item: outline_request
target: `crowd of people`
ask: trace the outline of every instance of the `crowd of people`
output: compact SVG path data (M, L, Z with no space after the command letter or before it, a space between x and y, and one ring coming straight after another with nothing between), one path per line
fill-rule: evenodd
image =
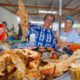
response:
M51 47L55 49L59 47L60 48L62 48L66 46L70 45L74 43L76 43L80 44L80 37L76 30L73 29L74 22L74 18L71 16L67 16L64 21L65 24L64 29L60 30L59 38L57 42L56 32L51 29L51 25L53 24L55 20L55 16L52 14L49 14L45 15L45 16L43 20L44 21L43 25L38 25L29 23L28 30L28 32L26 34L26 38L29 38L33 36L35 38L34 42L37 47L43 46L46 47ZM22 37L22 31L20 23L18 26L19 28L18 33L17 35L15 31L14 33L14 28L13 28L10 30L8 29L7 24L4 20L1 25L0 23L0 41L3 40L5 41L10 40L14 40L21 39Z

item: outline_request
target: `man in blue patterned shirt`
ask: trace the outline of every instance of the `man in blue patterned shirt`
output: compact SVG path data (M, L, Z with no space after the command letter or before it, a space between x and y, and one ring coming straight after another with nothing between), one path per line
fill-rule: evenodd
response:
M56 33L51 29L50 28L50 27L53 23L55 19L54 15L50 14L47 14L44 18L44 24L42 26L31 24L30 26L28 35L31 36L29 35L33 35L35 36L35 42L34 42L37 47L44 46L44 47L48 47L57 48L56 40L54 34ZM32 36L30 37L34 37Z

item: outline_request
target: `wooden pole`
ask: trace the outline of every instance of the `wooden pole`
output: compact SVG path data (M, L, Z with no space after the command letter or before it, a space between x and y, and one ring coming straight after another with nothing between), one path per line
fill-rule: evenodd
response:
M26 8L35 8L46 9L50 9L50 7L46 6L37 6L29 5L25 5ZM9 6L18 7L18 5L16 4L12 4L0 3L0 6ZM74 10L75 11L80 11L80 9L68 8L62 8L63 10L68 11ZM54 10L58 10L59 8L58 7L54 7Z
M61 28L62 16L62 0L59 0L59 34L60 34ZM60 35L58 36L60 37Z

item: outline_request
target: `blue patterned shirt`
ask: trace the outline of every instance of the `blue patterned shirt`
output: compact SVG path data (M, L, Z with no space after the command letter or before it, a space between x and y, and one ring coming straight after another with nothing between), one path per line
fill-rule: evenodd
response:
M54 34L55 32L53 30L44 28L43 26L35 25L31 24L30 27L28 34L29 35L31 34L35 34L35 44L37 47L42 46L48 47L57 48L56 38L55 40Z

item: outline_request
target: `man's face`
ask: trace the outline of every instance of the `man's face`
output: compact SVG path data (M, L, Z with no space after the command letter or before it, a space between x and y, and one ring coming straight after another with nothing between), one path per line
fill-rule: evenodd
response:
M65 28L69 29L72 28L72 21L69 19L67 19L65 23Z
M46 17L44 21L44 26L48 28L50 28L51 24L52 25L54 18L53 17L49 15L49 16Z

